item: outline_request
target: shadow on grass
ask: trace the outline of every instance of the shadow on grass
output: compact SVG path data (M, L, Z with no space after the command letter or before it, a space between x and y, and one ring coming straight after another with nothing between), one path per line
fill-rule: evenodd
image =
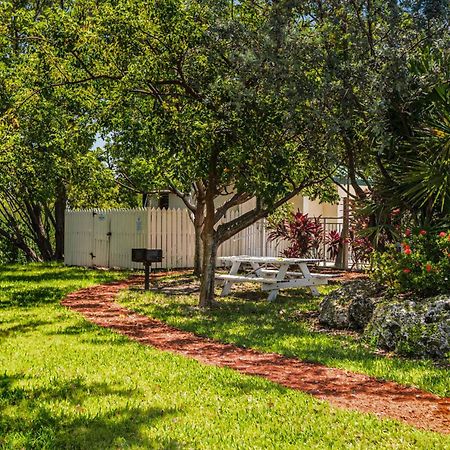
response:
M13 289L4 291L0 296L0 308L21 307L32 307L57 302L64 296L67 291L66 289L55 287L38 287L24 286L20 289Z
M18 270L17 273L11 273L11 271L7 271L7 274L0 272L0 280L6 282L17 282L36 283L58 281L76 281L88 279L94 276L99 283L109 281L108 272L102 272L97 270L80 268L72 269L65 267L51 266L47 267L39 267L38 270L33 271L33 270L28 271Z
M88 281L97 284L114 281L115 276L108 272L99 271L79 268L69 268L54 264L31 264L27 266L0 266L0 281L1 285L0 296L0 308L38 306L60 301L64 295L80 286L80 281Z
M30 387L16 387L15 384L25 377L16 375L0 375L0 447L13 442L20 435L23 448L68 448L72 449L113 448L131 447L137 445L147 448L178 448L179 444L175 441L157 442L143 435L142 426L148 427L167 416L181 415L183 411L170 408L165 409L154 407L115 406L105 409L103 397L116 396L126 400L136 394L136 389L113 388L106 383L85 383L80 377L62 381L52 381L51 386L34 388ZM93 410L83 406L85 401L89 404L96 398L103 403ZM59 403L64 407L58 410Z
M284 320L277 317L272 318L260 314L257 309L248 308L246 312L234 313L227 310L227 314L221 314L214 311L208 313L206 323L202 317L190 318L188 325L192 331L201 330L201 334L208 335L210 329L216 329L225 336L228 342L233 342L240 346L266 348L288 356L299 357L305 360L319 362L324 358L331 359L351 359L355 361L364 361L371 355L366 351L350 348L348 341L344 338L337 337L332 341L328 340L325 336L308 330L306 324L298 322L291 323L288 319Z
M34 331L39 328L43 326L49 325L54 323L51 321L34 320L18 324L12 326L8 326L8 322L1 322L1 324L4 328L0 330L0 338L4 337L8 337L16 333L26 333Z
M79 336L79 342L90 344L111 346L114 345L123 345L129 343L129 339L126 337L112 331L115 337L112 341L110 334L105 334L105 331L97 325L86 321L84 321L77 325L72 325L61 328L55 331L51 331L44 333L48 336L60 335Z
M99 332L99 327L91 322L83 321L76 325L65 326L65 328L61 328L55 331L49 332L45 334L49 335L79 335L92 332Z
M299 319L299 311L312 311L317 309L318 300L306 292L299 290L280 295L275 302L267 302L264 292L255 292L249 297L247 293L233 294L232 298L225 299L216 307L209 310L202 310L193 305L193 299L186 296L176 299L162 295L136 298L131 297L131 306L139 311L196 334L214 338L221 341L244 347L251 347L265 351L275 352L291 357L295 357L305 361L319 363L335 367L341 364L356 366L358 371L376 369L382 360L392 370L400 371L413 369L419 364L430 368L433 364L429 361L418 361L399 357L390 359L375 354L357 338L348 336L338 336L311 330L307 321Z

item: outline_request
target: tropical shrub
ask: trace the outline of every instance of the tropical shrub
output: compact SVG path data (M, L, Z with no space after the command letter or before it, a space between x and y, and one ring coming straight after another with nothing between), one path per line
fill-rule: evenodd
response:
M331 230L326 234L325 238L325 242L327 246L326 253L327 251L327 256L332 260L336 258L338 254L340 246L342 242L341 234L336 230Z
M314 257L318 255L319 250L323 237L323 229L319 218L311 218L299 211L295 212L297 213L292 214L290 219L285 219L278 223L270 232L268 236L269 240L285 240L291 245L282 252L283 256L290 257Z
M330 259L336 258L342 240L340 233L336 230L332 230L326 233L322 225L319 217L311 217L299 211L295 213L290 212L287 217L283 218L277 222L273 220L269 221L268 226L270 231L268 236L269 240L286 241L289 243L289 247L282 252L282 256L289 257L306 257L323 258L323 244L325 244L325 252Z
M413 292L417 295L423 296L450 293L450 230L437 232L423 229L413 231L406 229L401 242L397 244L389 244L385 252L375 252L373 258L373 277L378 281L387 285L399 293Z
M374 248L369 238L361 235L352 228L349 232L349 239L351 259L353 263L352 268L355 266L366 265L370 264L371 257L374 251Z

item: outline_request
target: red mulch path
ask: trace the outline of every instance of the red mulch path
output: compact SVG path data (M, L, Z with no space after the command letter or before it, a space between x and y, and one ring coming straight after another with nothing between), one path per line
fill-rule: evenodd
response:
M161 322L133 312L118 305L114 300L119 291L132 285L136 280L131 279L126 281L106 284L80 290L70 294L62 301L63 305L82 314L88 320L103 327L110 328L142 344L189 357L205 364L231 368L244 374L260 376L286 387L303 391L328 402L337 407L375 414L379 417L385 417L400 420L416 427L443 433L450 433L450 398L441 398L415 388L403 386L393 382L381 381L371 377L279 355L272 353L266 353L222 343L173 328Z

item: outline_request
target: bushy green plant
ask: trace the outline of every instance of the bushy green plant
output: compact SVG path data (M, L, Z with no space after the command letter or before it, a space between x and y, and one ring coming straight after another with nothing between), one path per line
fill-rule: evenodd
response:
M389 286L399 293L406 293L411 292L421 296L450 293L450 230L437 232L423 229L413 231L406 229L401 243L388 245L385 252L375 252L373 256L373 276L376 280Z

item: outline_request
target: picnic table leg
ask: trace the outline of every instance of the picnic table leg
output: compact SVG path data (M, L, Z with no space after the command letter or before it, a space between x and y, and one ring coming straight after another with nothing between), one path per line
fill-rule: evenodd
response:
M311 279L312 277L310 272L308 268L306 263L301 263L299 265L305 279ZM313 296L319 296L319 292L317 288L314 286L309 286L310 289Z
M225 281L222 291L220 295L222 297L229 295L233 282L231 281ZM241 263L240 261L234 261L230 270L229 275L235 275L237 274L240 267Z
M262 276L261 271L260 273L261 268L260 264L259 264L255 262L251 262L251 266L257 276Z
M276 280L280 282L284 280L289 267L289 264L285 264L281 265L275 278ZM274 301L278 295L279 289L276 288L271 290L270 289L268 297L268 301ZM274 285L277 286L277 284Z

